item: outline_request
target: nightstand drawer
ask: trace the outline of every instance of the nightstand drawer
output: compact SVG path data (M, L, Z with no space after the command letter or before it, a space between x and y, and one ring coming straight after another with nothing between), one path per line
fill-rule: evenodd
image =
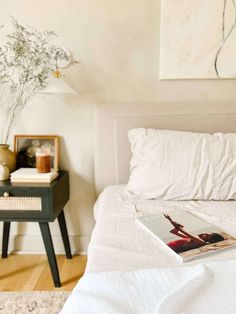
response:
M3 210L9 210L9 211L13 210L17 210L22 211L22 210L29 211L42 211L42 201L41 197L28 197L6 196L2 196L4 197L0 197L0 211Z
M16 220L24 220L25 218L32 219L32 221L39 219L47 219L53 215L53 203L50 196L51 192L48 188L35 188L19 187L15 188L8 189L10 188L0 189L0 219L6 220L10 217Z

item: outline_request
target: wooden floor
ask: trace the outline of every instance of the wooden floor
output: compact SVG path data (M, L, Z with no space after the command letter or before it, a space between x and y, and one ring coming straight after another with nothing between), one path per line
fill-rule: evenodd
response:
M57 255L57 259L62 288L55 288L52 279L51 274L46 255L10 255L5 259L0 259L0 291L71 291L83 274L86 266L86 256L75 256L71 259L66 259L64 255Z

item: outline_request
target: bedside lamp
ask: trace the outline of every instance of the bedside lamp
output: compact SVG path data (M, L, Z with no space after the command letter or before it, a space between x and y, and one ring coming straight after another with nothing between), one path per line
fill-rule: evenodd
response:
M70 51L65 49L63 49L63 51L66 56L66 58L60 59L60 55L56 54L55 59L55 69L53 73L53 77L49 80L47 85L43 90L42 88L41 93L46 94L77 94L77 93L62 77L61 70L60 72L59 68L65 68L72 64L72 56Z
M67 84L63 78L54 76L54 77L49 80L48 84L41 92L41 93L46 94L77 94L77 92L71 87Z

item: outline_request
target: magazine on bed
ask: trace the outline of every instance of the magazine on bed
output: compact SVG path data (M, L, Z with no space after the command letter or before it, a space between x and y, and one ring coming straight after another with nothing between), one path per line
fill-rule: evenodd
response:
M150 232L160 240L177 256L184 262L212 253L214 253L236 245L236 239L221 230L198 217L187 211L174 213L168 213L160 215L145 216L137 217L136 219L146 230Z

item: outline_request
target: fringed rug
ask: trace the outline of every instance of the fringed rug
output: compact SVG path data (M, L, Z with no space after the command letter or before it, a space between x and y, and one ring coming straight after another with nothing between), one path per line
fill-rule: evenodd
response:
M0 292L0 314L25 314L29 313L38 314L58 314L62 308L68 296L69 296L70 292Z

